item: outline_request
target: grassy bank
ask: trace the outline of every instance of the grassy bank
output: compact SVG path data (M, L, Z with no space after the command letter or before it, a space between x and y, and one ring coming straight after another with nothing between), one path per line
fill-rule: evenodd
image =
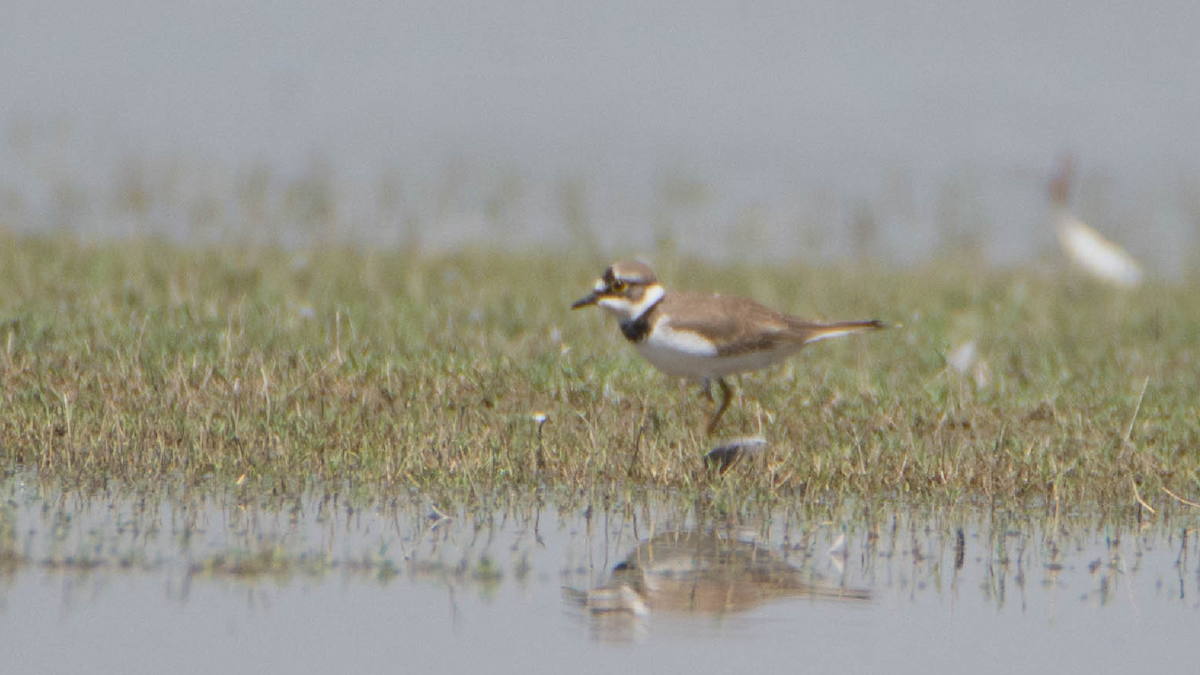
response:
M710 404L643 363L598 311L569 311L608 261L550 254L466 253L441 258L365 249L181 248L153 240L86 245L72 241L6 237L0 244L0 463L78 481L226 480L288 493L316 480L463 492L539 483L565 489L621 490L630 485L717 489L757 499L886 494L954 499L1011 497L1072 503L1104 502L1161 507L1180 497L1200 502L1200 311L1195 310L1196 282L1118 293L1064 274L982 272L967 259L902 272L855 265L759 269L670 259L653 261L668 286L742 294L795 313L832 318L879 318L904 325L881 333L817 345L785 365L741 378L716 440L702 435ZM702 456L716 441L749 433L768 440L764 453L717 479L703 469ZM947 361L956 349L962 371ZM975 360L961 347L974 341Z

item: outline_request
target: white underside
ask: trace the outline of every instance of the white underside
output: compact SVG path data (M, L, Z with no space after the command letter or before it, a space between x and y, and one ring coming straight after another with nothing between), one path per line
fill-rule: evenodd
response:
M667 374L678 377L715 378L737 373L761 369L780 362L800 349L801 345L786 345L773 350L718 357L716 348L704 338L694 333L672 330L668 321L661 321L645 340L634 344L639 354L657 368Z

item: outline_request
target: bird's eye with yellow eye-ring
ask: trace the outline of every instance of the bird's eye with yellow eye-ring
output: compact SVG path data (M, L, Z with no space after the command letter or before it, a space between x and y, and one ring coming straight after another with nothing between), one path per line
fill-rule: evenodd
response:
M628 285L627 283L621 280L614 280L610 287L610 290L615 293L623 293L627 289Z

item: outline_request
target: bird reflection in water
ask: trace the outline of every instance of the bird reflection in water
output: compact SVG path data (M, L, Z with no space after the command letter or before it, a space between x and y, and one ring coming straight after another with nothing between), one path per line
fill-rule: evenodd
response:
M622 561L615 565L607 583L587 591L564 589L567 599L590 612L597 627L611 637L620 637L624 631L635 631L641 619L651 614L697 615L719 617L747 611L773 599L794 597L863 603L872 599L870 590L824 583L811 571L793 566L778 553L758 542L741 540L734 536L704 531L686 531L661 534L641 543Z

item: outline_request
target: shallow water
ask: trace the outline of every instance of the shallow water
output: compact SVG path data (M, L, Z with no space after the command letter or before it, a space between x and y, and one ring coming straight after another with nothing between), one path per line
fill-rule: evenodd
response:
M750 514L732 522L713 506L653 495L605 507L601 499L507 496L469 510L447 509L418 494L377 501L314 493L297 500L258 499L242 493L165 489L160 503L113 489L87 497L24 476L5 481L0 510L0 631L10 663L25 671L217 672L432 671L550 672L637 669L742 671L755 667L861 672L1018 671L1090 672L1191 666L1190 644L1200 591L1195 512L1184 511L1139 525L1133 518L969 508L921 509L900 505L807 506Z

